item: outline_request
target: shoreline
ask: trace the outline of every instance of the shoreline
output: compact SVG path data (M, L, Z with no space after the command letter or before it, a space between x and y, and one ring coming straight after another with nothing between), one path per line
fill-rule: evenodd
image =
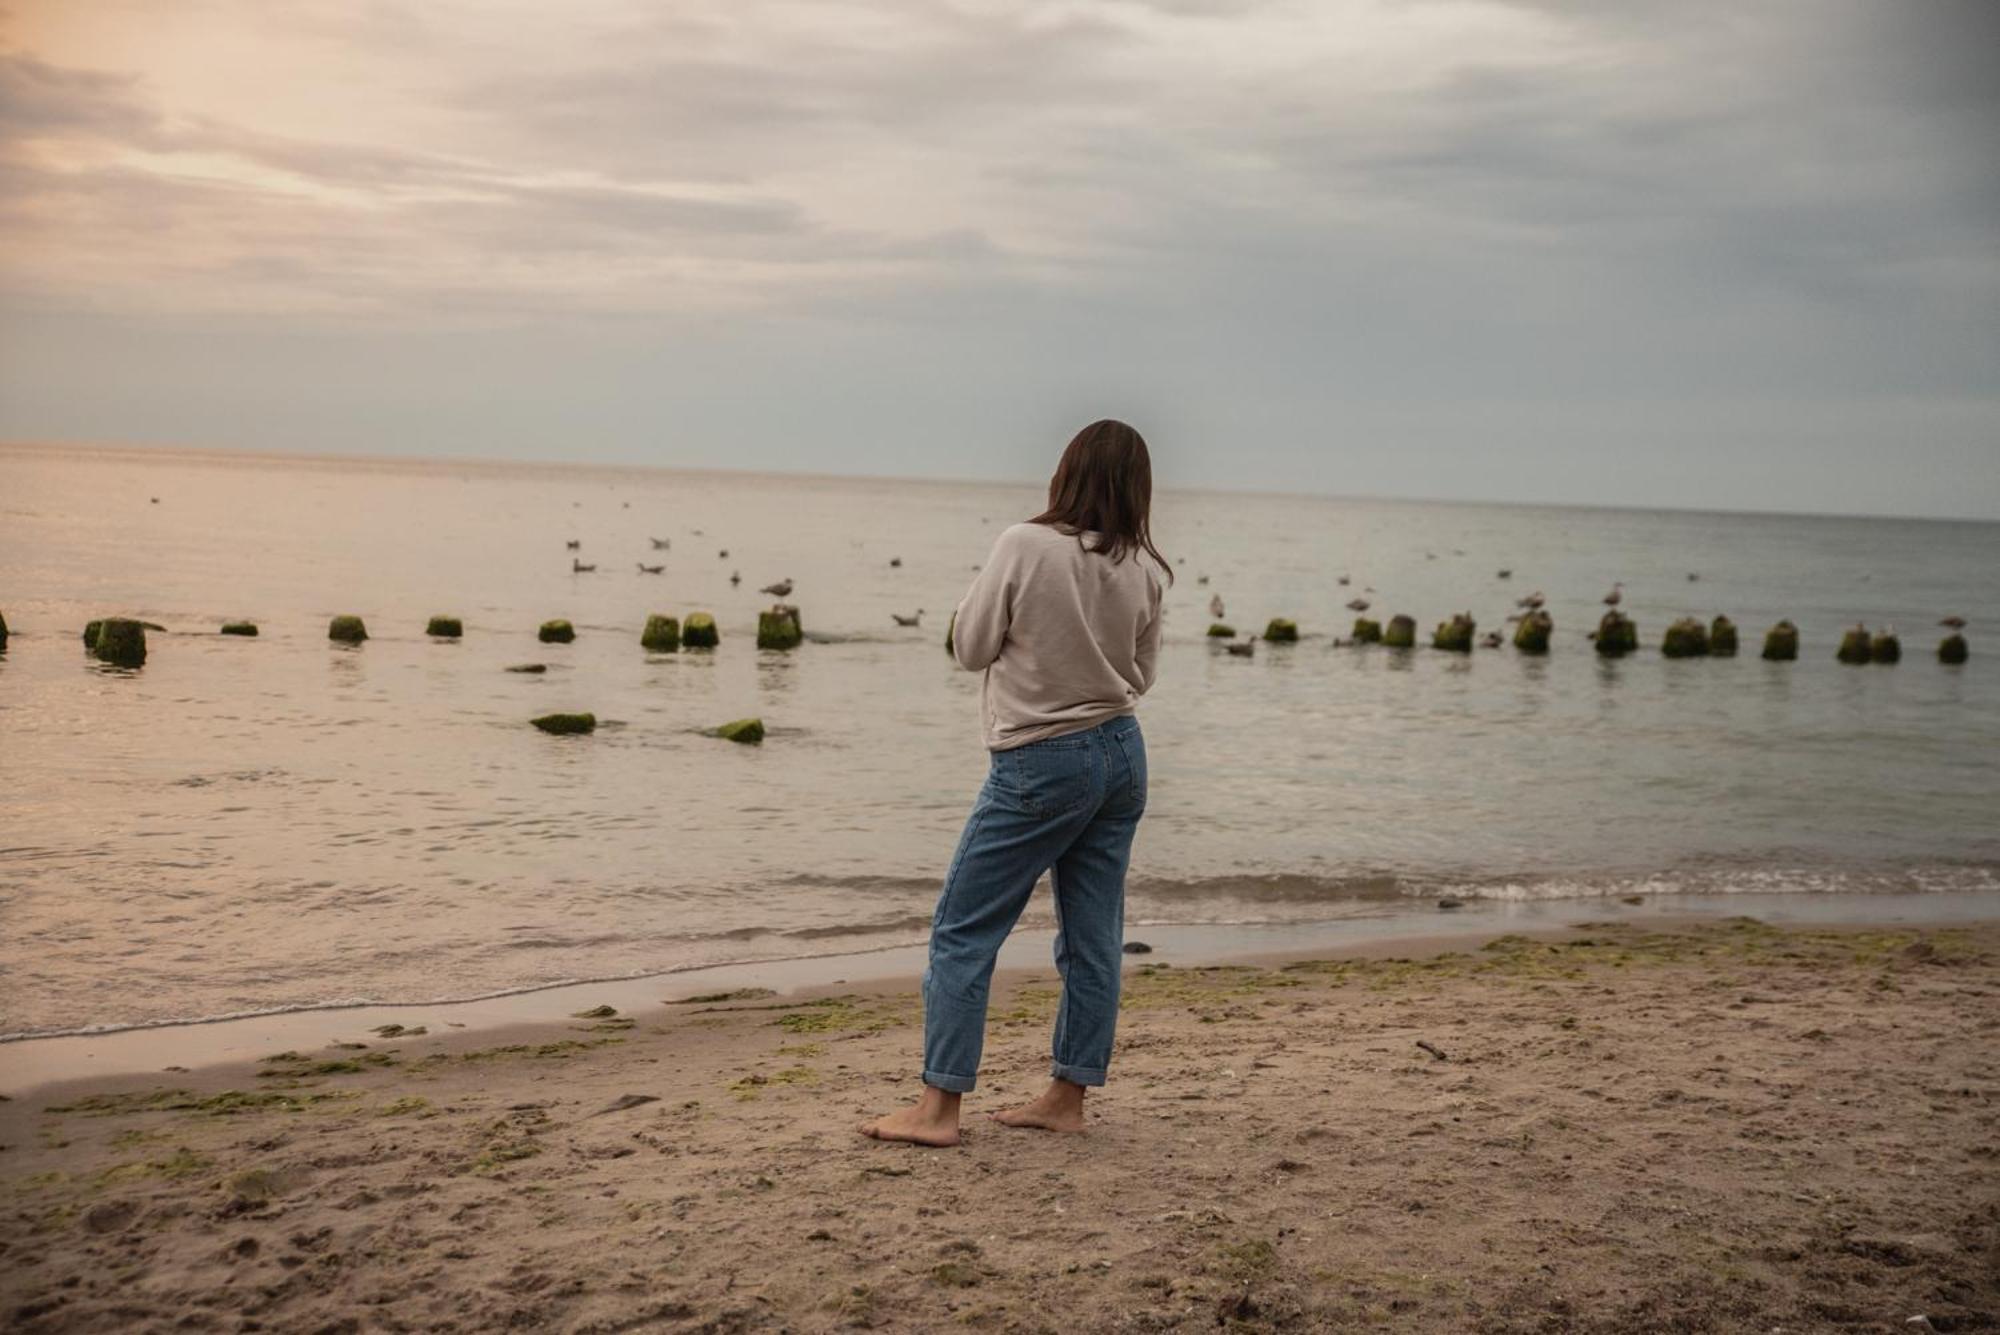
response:
M436 1002L357 1002L306 1006L207 1019L174 1020L0 1040L0 1095L17 1097L55 1085L240 1065L269 1052L351 1042L380 1026L400 1025L480 1039L564 1027L579 1010L606 1004L628 1014L693 995L757 989L782 997L820 995L835 987L913 988L924 968L925 946L913 945L813 956L800 956L536 985L463 1000ZM1459 909L1441 913L1432 903L1391 914L1300 923L1136 926L1128 936L1150 950L1127 956L1127 965L1204 966L1283 963L1310 958L1378 958L1390 953L1431 954L1513 932L1541 936L1612 922L1673 929L1733 917L1750 917L1776 925L1840 926L1861 930L2000 922L2000 892L1805 894L1648 895L1639 904L1597 899L1468 901ZM995 975L1017 976L1047 967L1054 936L1048 929L1022 929L1009 936Z
M922 1331L960 1325L1030 1335L1064 1323L1102 1331L1399 1328L1487 1334L1902 1327L1921 1314L1938 1330L1989 1329L2000 1316L2000 1047L2000 921L1948 926L1774 925L1735 916L1575 924L1438 939L1389 938L1286 964L1189 965L1140 956L1129 970L1112 1084L1092 1094L1084 1136L1008 1130L982 1116L1041 1087L1057 990L1047 963L996 977L985 1061L960 1148L936 1151L863 1140L854 1125L912 1095L922 1008L908 980L708 998L544 1025L381 1038L192 1071L78 1080L0 1102L0 1313L29 1335L140 1329Z

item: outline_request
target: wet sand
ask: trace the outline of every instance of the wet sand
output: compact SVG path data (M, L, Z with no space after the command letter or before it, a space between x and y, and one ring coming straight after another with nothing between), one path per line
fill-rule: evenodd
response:
M997 986L985 1073L960 1150L928 1151L861 1140L853 1124L912 1095L921 1010L910 979L797 994L635 1004L532 1029L346 1035L343 1044L233 1066L46 1086L0 1104L0 1322L21 1331L246 1330L993 1330L1328 1329L1350 1324L1442 1331L1821 1330L2000 1329L2000 925L1784 928L1735 919L1674 925L1613 920L1402 954L1212 968L1133 963L1112 1086L1090 1101L1094 1128L1081 1138L1002 1129L982 1116L1042 1086L1055 980L1045 969L1010 972Z

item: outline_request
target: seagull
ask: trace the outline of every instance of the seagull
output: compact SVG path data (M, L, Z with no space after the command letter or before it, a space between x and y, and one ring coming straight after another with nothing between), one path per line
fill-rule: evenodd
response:
M1209 605L1209 611L1212 618L1219 620L1225 616L1224 602L1220 595L1212 595Z
M1350 583L1350 575L1342 574L1337 579L1337 584L1342 587L1347 587Z
M573 558L572 565L572 573L584 573L596 571L597 567L595 564L586 564L577 559Z
M1198 577L1198 585L1205 586L1209 584L1209 576L1206 574L1200 574Z
M1546 595L1538 590L1532 594L1516 601L1516 607L1532 610L1540 610L1546 602Z
M573 539L566 542L566 549L573 551L580 550L581 545L580 540Z
M1503 638L1500 632L1494 631L1487 634L1481 639L1482 647L1490 649L1497 649L1501 647Z
M901 556L891 557L889 564L891 568L900 568L903 564Z
M1622 601L1622 582L1615 582L1611 590L1602 600L1606 606L1617 607Z
M659 575L664 573L665 568L664 564L652 565L647 565L643 563L637 563L638 571L643 574L652 575Z
M1372 605L1368 599L1358 597L1349 601L1346 605L1348 609L1357 613L1365 612Z
M1247 657L1254 656L1255 640L1247 640L1242 642L1235 642L1227 643L1224 647L1229 654L1234 656Z
M740 572L732 572L729 581L733 587L741 584L741 577Z
M718 554L718 559L728 559L729 555L728 549L721 549Z
M908 616L892 613L892 618L897 625L904 627L918 627L924 610L920 608L912 615Z
M1958 615L1952 615L1939 620L1938 625L1956 631L1963 630L1967 624L1966 618Z
M1700 578L1699 572L1688 572L1686 577L1688 582L1698 582Z
M670 539L653 537L648 540L651 542L653 550L666 550L670 549L671 545Z
M761 588L760 592L779 598L788 597L794 589L794 581L788 577L782 580Z
M1511 568L1503 568L1496 571L1496 577L1503 580L1511 579L1513 572Z

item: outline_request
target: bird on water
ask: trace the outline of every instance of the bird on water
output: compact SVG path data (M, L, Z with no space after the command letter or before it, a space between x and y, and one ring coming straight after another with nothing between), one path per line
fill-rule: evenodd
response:
M920 620L925 610L920 608L913 615L905 616L901 614L892 613L892 618L898 626L907 627L916 627L920 625Z
M572 559L572 573L587 573L596 571L597 567L595 564L586 564L575 558Z
M1225 615L1224 602L1220 594L1212 596L1209 605L1209 610L1211 617L1219 620Z
M1372 604L1368 599L1358 597L1349 601L1346 605L1347 609L1358 613L1365 612Z
M639 573L650 575L659 575L664 573L665 568L664 564L648 565L644 563L636 563Z
M1941 619L1938 624L1943 627L1956 631L1963 630L1967 624L1966 618L1954 614Z

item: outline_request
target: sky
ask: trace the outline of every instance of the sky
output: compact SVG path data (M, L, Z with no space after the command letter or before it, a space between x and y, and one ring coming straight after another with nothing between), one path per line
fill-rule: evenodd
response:
M2000 5L1978 0L1126 0L674 0L0 0L0 439L605 462L966 478L1038 479L1077 426L1117 415L1146 432L1162 484L1367 495L2000 518Z

